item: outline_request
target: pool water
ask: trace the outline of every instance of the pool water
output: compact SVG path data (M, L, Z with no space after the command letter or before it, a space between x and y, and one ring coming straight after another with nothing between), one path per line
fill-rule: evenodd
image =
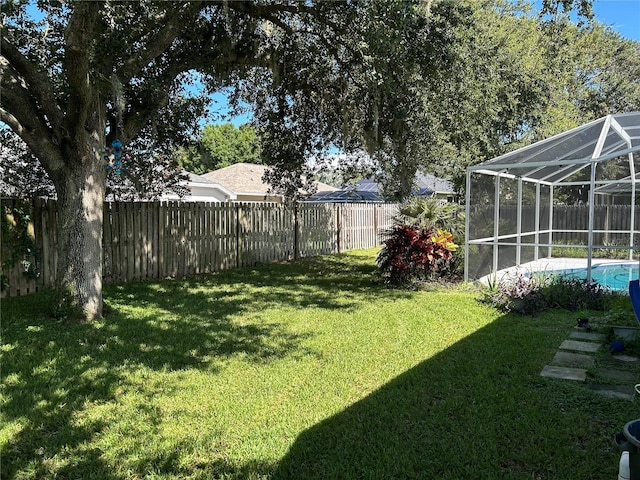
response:
M628 291L629 282L638 278L638 265L624 264L611 264L607 265L602 265L592 266L591 273L592 280L612 290L621 291ZM552 273L568 278L587 279L587 268L580 268L578 269L556 270Z

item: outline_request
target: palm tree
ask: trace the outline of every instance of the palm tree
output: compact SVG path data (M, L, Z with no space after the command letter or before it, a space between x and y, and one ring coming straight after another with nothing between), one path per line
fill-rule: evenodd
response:
M399 207L399 213L395 219L397 223L415 225L427 229L440 229L449 231L457 238L464 234L464 214L458 204L445 202L435 197L412 197Z

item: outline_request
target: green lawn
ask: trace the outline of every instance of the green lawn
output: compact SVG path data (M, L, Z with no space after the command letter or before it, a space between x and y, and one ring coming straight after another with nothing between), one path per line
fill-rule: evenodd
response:
M616 479L619 456L611 436L640 414L638 403L600 397L577 384L540 377L539 373L574 326L577 313L549 312L534 318L505 315L477 301L478 295L470 286L415 292L387 290L374 278L376 251L368 250L286 264L268 265L197 278L108 286L104 295L113 312L104 320L90 324L72 324L46 318L44 312L51 298L46 294L2 300L2 340L0 416L1 478L125 479L129 478L338 479Z

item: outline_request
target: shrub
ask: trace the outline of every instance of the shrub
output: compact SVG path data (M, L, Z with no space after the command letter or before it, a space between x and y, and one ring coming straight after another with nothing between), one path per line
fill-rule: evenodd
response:
M7 289L9 285L9 278L6 272L14 266L19 264L23 275L30 279L37 279L40 273L36 267L36 263L39 258L33 234L33 222L31 216L31 207L28 201L19 200L14 203L0 204L0 246L2 261L0 265L0 291Z
M547 308L547 300L541 291L547 278L539 276L532 276L526 275L522 272L517 272L514 276L504 279L489 289L485 297L485 301L504 311L512 311L523 314L534 314Z
M612 292L607 288L594 281L589 282L585 279L578 279L559 276L553 277L548 285L544 287L543 292L550 306L555 307L564 308L573 311L581 309L604 310L607 298L611 296Z
M489 287L485 296L484 300L502 310L532 315L547 308L562 308L574 311L581 309L604 310L608 300L615 294L610 290L596 282L546 274L527 275L519 271L517 274Z
M383 242L383 246L377 259L378 268L385 282L392 285L400 285L409 286L419 282L440 278L451 274L455 269L457 264L454 253L458 247L453 241L453 237L450 232L411 225L395 225L388 234L387 240Z

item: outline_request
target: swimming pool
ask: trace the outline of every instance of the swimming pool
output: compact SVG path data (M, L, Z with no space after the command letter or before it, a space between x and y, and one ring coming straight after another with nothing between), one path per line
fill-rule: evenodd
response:
M608 287L612 290L623 291L628 291L629 282L638 278L638 264L604 264L592 266L591 273L592 280L603 286ZM554 270L553 274L568 278L587 279L587 268L573 268L575 269Z

